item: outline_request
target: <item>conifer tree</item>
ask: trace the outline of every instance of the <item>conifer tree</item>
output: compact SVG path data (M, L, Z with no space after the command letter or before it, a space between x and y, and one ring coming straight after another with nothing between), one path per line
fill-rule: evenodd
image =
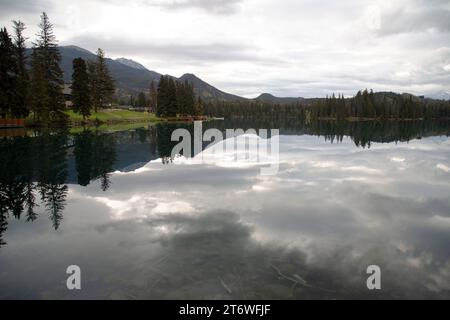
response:
M141 91L138 95L137 100L137 104L136 106L140 108L145 108L147 101L146 103L146 98L144 93L142 92Z
M168 81L166 77L165 76L161 76L158 86L157 93L157 100L156 115L159 117L163 117L167 116L168 94Z
M11 114L11 112L14 106L16 83L16 75L17 73L15 60L14 55L14 49L12 41L10 36L5 27L0 30L0 113L3 118Z
M199 96L197 100L197 102L195 108L195 115L203 115L204 113L204 107L203 102L200 96Z
M148 104L149 110L150 112L154 112L156 111L157 99L157 90L155 87L154 81L152 80L150 85L149 96L149 100Z
M43 67L41 63L39 63L39 58L35 56L37 56L37 52L33 49L31 62L30 87L30 92L33 92L30 95L30 109L33 113L33 117L36 121L36 119L48 118L48 102L49 98L47 92L47 87L45 83L44 72Z
M88 83L88 90L90 95L89 100L90 98L90 104L96 113L97 112L99 107L100 107L99 96L100 95L98 81L96 63L92 61L87 61Z
M52 120L65 120L67 116L63 113L64 107L64 100L62 91L64 83L63 78L63 73L60 67L61 56L57 44L56 38L53 32L53 26L50 22L45 11L41 16L40 30L37 41L34 45L32 57L32 93L33 97L32 102L32 108L40 120L47 124Z
M16 66L17 78L15 96L15 105L12 111L14 117L27 117L29 113L29 75L26 66L27 62L26 53L26 48L25 43L26 39L23 35L23 31L26 29L24 23L20 21L13 21L14 27L14 51Z
M176 95L177 99L178 113L182 115L186 115L188 114L186 106L186 90L185 85L186 84L177 82L176 85Z
M195 95L193 89L193 85L187 82L180 83L168 76L161 76L156 97L157 103L156 112L157 116L170 117L174 117L178 114L185 115L194 115L196 111Z
M195 96L194 92L193 85L187 81L185 81L184 86L184 91L185 99L184 97L185 108L188 115L195 115L196 113L195 100Z
M175 82L173 78L169 78L168 80L167 93L167 99L168 97L167 106L167 110L166 112L168 117L174 117L177 115L178 109L176 86Z
M109 73L108 66L107 68L104 52L100 47L97 52L96 70L99 94L98 98L99 106L102 107L112 102L112 100L115 89L113 80Z
M87 67L85 61L81 58L77 58L73 60L72 90L73 104L73 111L82 115L84 120L91 115L91 105L89 87L89 77L87 71Z

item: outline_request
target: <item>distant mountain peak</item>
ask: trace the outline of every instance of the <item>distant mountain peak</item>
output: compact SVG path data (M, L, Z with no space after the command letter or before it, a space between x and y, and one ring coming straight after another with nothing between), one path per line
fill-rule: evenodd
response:
M276 103L284 104L289 103L293 103L297 102L302 101L305 99L301 97L278 97L273 95L269 93L263 93L256 98L254 100L265 102Z
M141 64L131 59L126 59L128 58L121 57L114 60L129 67L140 70L146 70L148 69Z
M259 95L256 99L260 99L271 98L276 98L275 96L269 93L263 93Z
M129 99L129 96L148 91L149 86L151 82L158 82L162 74L149 70L139 63L133 60L126 58L111 59L107 58L106 61L111 75L115 81L119 97ZM179 81L187 81L193 84L195 93L200 96L205 100L224 100L229 101L246 100L244 98L224 92L214 87L201 79L192 73L187 73L179 78L170 76ZM80 57L86 60L96 60L95 54L85 49L72 45L60 47L61 57L61 67L63 71L65 82L70 82L73 71L73 59ZM30 55L32 49L28 49Z
M86 54L93 54L92 52L86 49L82 48L78 46L72 45L68 45L66 46L62 46L60 47L70 49L85 53Z
M197 80L204 81L202 80L194 74L192 73L186 73L184 74L178 79L183 80Z
M178 80L182 82L186 81L190 82L194 87L194 91L198 97L199 95L204 99L224 100L229 101L246 100L244 98L224 92L211 85L203 80L192 73L184 73Z

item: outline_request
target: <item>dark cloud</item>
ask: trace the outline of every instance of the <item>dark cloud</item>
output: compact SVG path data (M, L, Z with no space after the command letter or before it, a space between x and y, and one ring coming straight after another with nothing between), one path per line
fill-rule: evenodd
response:
M50 4L48 0L23 0L19 1L11 0L1 0L0 7L0 17L8 16L12 14L16 14L21 15L17 19L21 18L22 15L32 13L38 13L44 11L48 8Z

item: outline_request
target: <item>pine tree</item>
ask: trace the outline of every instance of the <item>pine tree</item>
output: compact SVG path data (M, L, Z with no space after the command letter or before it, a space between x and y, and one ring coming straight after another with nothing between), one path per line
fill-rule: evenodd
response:
M178 109L176 86L175 82L173 78L169 78L167 90L168 95L167 110L167 116L170 117L174 117L177 115Z
M188 115L194 115L196 114L195 97L194 89L192 84L186 81L185 80L184 87L184 91L185 99L184 97L185 108Z
M159 117L163 117L167 116L168 95L167 88L168 88L168 84L167 80L165 76L161 76L158 86L157 93L157 98L156 115Z
M92 61L87 61L88 83L88 90L90 95L89 100L90 98L90 104L96 113L100 105L99 101L99 90L97 77L96 68L96 63Z
M152 80L150 85L149 96L150 96L148 104L149 110L150 112L154 112L156 111L157 99L157 89L155 88L154 81Z
M176 95L177 99L178 113L182 115L186 115L188 114L186 106L186 88L184 83L178 83L177 81L176 86Z
M45 82L43 66L40 62L37 56L37 51L33 49L31 62L30 87L30 108L33 114L34 120L43 118L48 119L48 102L49 98L47 92L47 87Z
M347 111L346 106L346 102L343 94L342 93L340 104L340 111L338 117L339 119L337 120L342 120L346 117Z
M14 55L14 47L10 36L5 27L0 30L0 113L3 118L10 114L14 107L16 84L16 75L17 73L15 60Z
M26 48L25 43L26 39L23 35L23 31L26 29L24 23L20 21L13 21L14 27L14 51L16 63L17 70L17 77L15 97L15 105L12 111L14 117L22 117L24 118L28 116L30 107L29 106L29 77L28 72L26 66L27 62L26 53Z
M204 113L204 107L203 102L200 96L199 96L197 100L197 102L195 108L195 115L203 115Z
M99 108L103 108L112 102L113 97L115 89L114 82L111 76L110 76L108 68L106 64L105 56L103 50L99 48L97 51L97 61L88 64L89 75L90 79L91 93L91 98L92 102L95 112L97 112Z
M81 58L77 58L73 60L72 90L73 104L73 111L79 113L83 116L83 119L85 119L91 115L91 105L89 87L89 79L87 71L87 67L85 61Z
M147 101L146 103L146 98L144 93L142 92L141 91L138 95L137 100L137 107L141 108L145 108Z
M375 118L377 116L376 113L375 103L374 98L374 94L372 89L371 89L368 95L367 108L368 108L367 112L367 116L371 118Z
M44 122L48 124L50 120L65 120L67 116L63 113L64 107L64 99L62 91L64 83L62 70L59 65L61 60L60 53L57 44L56 38L53 33L53 26L50 22L45 11L41 16L40 30L37 41L34 45L32 57L32 92L33 96L32 103L32 110L37 113L37 117Z

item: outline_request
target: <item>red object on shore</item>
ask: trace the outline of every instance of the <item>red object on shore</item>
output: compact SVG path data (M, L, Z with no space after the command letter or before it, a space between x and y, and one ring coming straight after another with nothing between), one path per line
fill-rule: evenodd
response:
M18 128L25 127L25 120L23 119L0 119L0 128Z

